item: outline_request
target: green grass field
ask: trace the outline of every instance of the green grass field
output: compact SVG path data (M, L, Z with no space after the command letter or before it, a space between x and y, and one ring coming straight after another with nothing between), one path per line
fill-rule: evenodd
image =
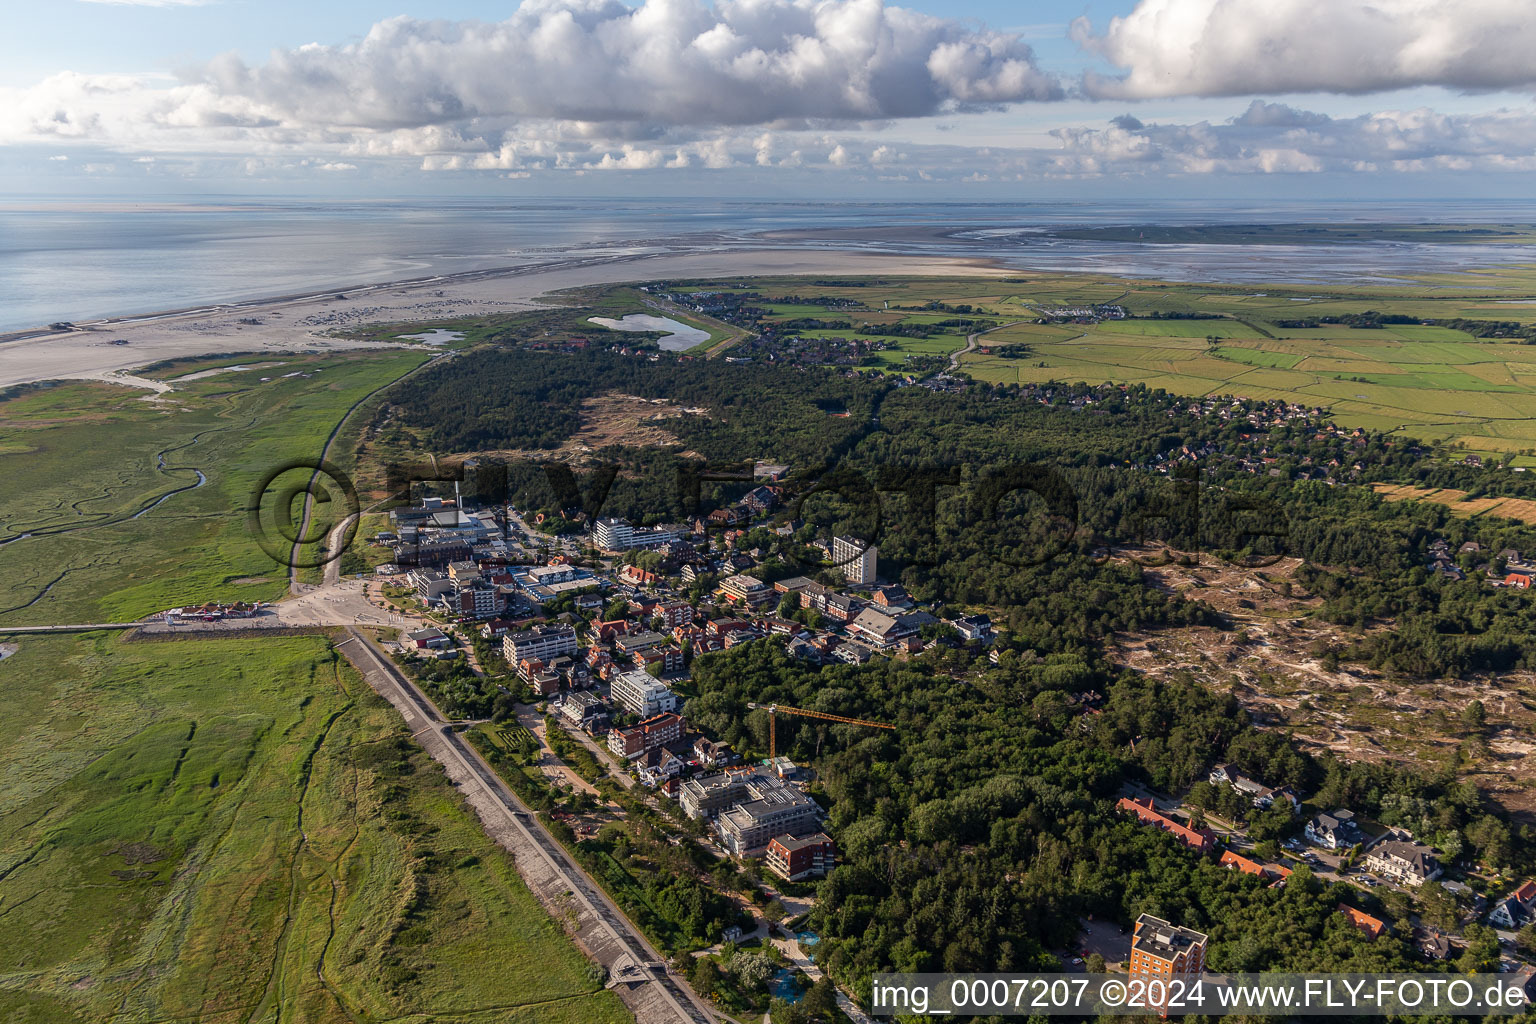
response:
M317 457L330 433L352 404L424 362L427 354L394 350L339 355L282 357L283 366L223 373L185 383L158 399L122 386L75 382L29 391L0 404L0 443L17 451L6 457L7 485L0 493L0 540L32 532L29 538L0 546L0 623L90 622L133 618L196 600L272 600L286 591L285 571L248 534L244 509L263 473L292 459ZM196 469L206 474L207 485L179 492L145 512L162 494L197 483ZM347 444L339 444L337 461L345 465Z
M836 297L856 304L835 309L811 303L773 304L769 309L780 319L802 316L875 323L959 315L998 322L1036 318L1041 307L1115 303L1129 308L1135 319L1095 324L1017 324L986 334L978 343L990 351L966 355L962 369L980 379L1009 383L1056 381L1136 382L1190 396L1226 394L1323 406L1344 426L1362 426L1455 444L1487 456L1513 456L1517 465L1536 466L1536 348L1513 339L1480 338L1438 325L1280 327L1279 321L1356 314L1371 310L1437 320L1467 319L1536 322L1536 267L1514 266L1423 277L1409 284L1340 288L1312 285L1233 285L1183 284L1059 274L982 278L873 278L814 284L793 277L697 282L702 288L749 288L767 296ZM908 351L942 355L963 345L963 335L922 340L901 339L902 350L880 354L901 361ZM913 310L931 301L972 307L964 314ZM1003 358L994 350L1023 343L1031 348L1024 358ZM1151 313L1202 313L1217 319L1151 319Z
M0 662L0 682L13 723L0 747L0 909L8 940L0 951L0 1018L11 1024L195 1020L216 1024L385 1021L440 1022L618 1022L629 1018L617 999L589 978L588 964L540 907L437 766L407 737L395 711L373 693L321 637L144 642L94 635L17 640L18 651Z

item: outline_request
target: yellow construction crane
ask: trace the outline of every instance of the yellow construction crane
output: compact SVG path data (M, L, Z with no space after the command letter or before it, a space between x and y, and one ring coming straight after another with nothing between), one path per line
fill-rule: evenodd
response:
M767 711L769 719L770 761L776 756L776 739L775 716L779 713L783 713L835 722L891 730L895 730L895 726L890 724L839 716L811 710L781 705L748 703L749 709L763 709Z

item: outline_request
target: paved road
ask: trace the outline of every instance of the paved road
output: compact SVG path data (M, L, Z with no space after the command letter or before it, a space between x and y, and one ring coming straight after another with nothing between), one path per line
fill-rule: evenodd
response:
M962 355L977 350L977 339L982 335L1007 327L1029 322L1022 320L997 325L997 326L973 333L967 336L966 346L952 354L950 358L949 369L953 371L959 369Z
M714 1024L716 1017L680 978L672 976L647 940L549 834L538 819L495 774L473 748L460 738L426 697L361 633L349 628L349 637L336 646L359 670L372 687L400 711L415 739L440 763L478 813L488 833L513 854L524 880L558 920L573 914L578 941L610 971L613 987L642 1024Z

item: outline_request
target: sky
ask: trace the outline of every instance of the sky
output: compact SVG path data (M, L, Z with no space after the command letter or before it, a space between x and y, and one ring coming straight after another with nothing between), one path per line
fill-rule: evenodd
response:
M918 0L643 0L433 0L54 0L7 11L7 61L0 69L0 192L34 194L624 195L889 198L1172 197L1529 198L1536 169L1536 25L1527 0Z

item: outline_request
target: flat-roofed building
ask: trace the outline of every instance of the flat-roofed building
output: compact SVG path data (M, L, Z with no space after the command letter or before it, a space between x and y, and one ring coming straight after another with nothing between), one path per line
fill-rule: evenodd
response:
M1141 914L1134 925L1128 974L1134 979L1168 979L1176 975L1193 975L1203 973L1208 936L1148 914ZM1159 1016L1167 1017L1167 1008L1159 1006Z
M752 799L738 803L717 815L715 825L723 845L730 853L740 856L755 852L765 847L775 836L817 831L821 828L822 814L820 807L805 793L773 777L754 775L747 788Z
M508 633L503 639L504 656L509 663L515 665L523 660L532 658L546 661L562 654L573 654L578 650L575 629L568 626L551 625L515 633Z
M863 585L872 584L877 581L877 548L860 539L844 536L838 536L833 539L831 558L835 570L839 571L850 584Z
M719 591L728 600L754 607L772 600L775 592L771 587L755 577L744 574L736 574L725 578L720 582Z
M652 548L676 543L682 539L683 531L677 527L661 526L650 528L637 528L623 519L600 519L594 522L591 533L591 539L594 546L606 551L623 551L638 548Z
M806 878L823 876L835 864L835 844L825 833L819 832L801 837L786 835L778 836L770 840L765 855L765 866L775 874L787 881L799 881Z
M677 697L667 686L643 671L629 671L615 674L610 681L612 699L630 713L642 718L676 710L678 703Z

